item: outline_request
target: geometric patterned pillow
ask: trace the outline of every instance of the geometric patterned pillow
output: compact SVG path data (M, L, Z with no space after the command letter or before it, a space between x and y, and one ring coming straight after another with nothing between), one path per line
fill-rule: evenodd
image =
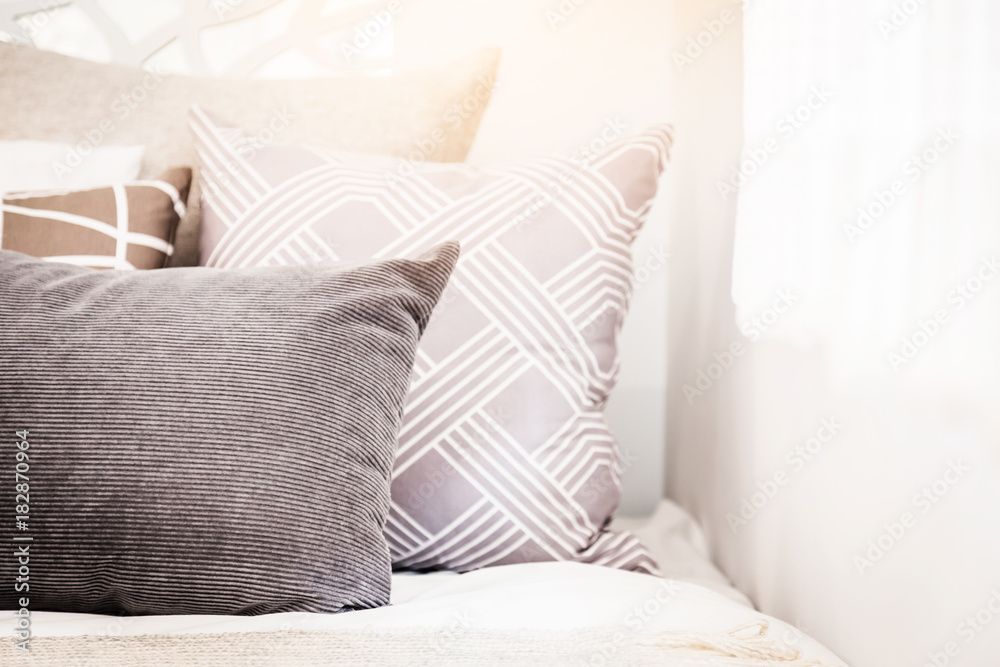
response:
M463 255L420 343L399 438L386 534L395 568L466 570L525 561L574 560L655 573L655 563L634 536L605 530L620 499L620 451L602 412L618 371L617 340L632 289L631 245L653 201L672 143L671 128L663 125L613 143L598 155L547 156L498 168L474 169L462 164L422 164L302 146L256 145L252 136L195 108L189 114L204 178L202 263L217 267L293 264L322 259L355 261L415 255L445 240L460 240Z
M156 180L126 182L86 190L33 192L1 195L0 200L0 249L15 251L52 261L90 267L125 270L162 268L173 253L173 240L178 224L185 214L185 205L191 182L191 168L170 168Z

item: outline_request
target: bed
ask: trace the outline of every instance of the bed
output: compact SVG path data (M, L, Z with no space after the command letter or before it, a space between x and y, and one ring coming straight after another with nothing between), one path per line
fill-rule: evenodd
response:
M288 33L274 37L265 27L284 3L239 3L189 3L144 40L132 41L97 2L66 3L2 18L19 45L0 44L0 83L18 93L0 122L0 180L0 311L14 323L1 334L0 374L18 381L0 385L11 449L25 486L1 491L20 515L3 533L24 557L0 563L4 576L37 577L31 598L11 598L14 632L0 662L19 665L607 664L706 665L841 665L836 656L793 625L762 614L714 567L704 534L689 514L660 494L663 435L663 351L651 347L666 334L661 298L666 258L657 185L675 138L657 98L631 117L647 130L610 115L572 135L576 150L502 164L465 164L497 83L499 50L481 47L450 63L410 69L390 49L395 13L348 6L331 14L317 1L296 5ZM220 71L198 33L241 22L264 43ZM294 44L313 61L331 60L314 42L332 31L352 64L321 68L281 59ZM37 451L43 476L29 516L27 493ZM290 436L281 457L260 433L267 428ZM167 75L159 67L172 56L199 77ZM80 30L85 24L104 33L111 58ZM603 414L621 365L624 378L608 418ZM282 67L315 78L266 80ZM383 35L375 46L357 41L358 27ZM73 47L99 64L48 52ZM330 550L338 570L321 569ZM470 340L496 356L483 360ZM630 304L636 324L623 329ZM101 481L82 492L81 479Z

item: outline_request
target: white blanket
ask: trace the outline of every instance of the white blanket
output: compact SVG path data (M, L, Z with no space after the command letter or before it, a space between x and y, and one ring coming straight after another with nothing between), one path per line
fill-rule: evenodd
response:
M203 616L163 616L125 617L39 612L32 615L32 632L35 637L94 635L107 636L293 631L323 631L365 628L424 628L447 631L459 638L464 631L521 629L556 630L620 627L623 631L647 633L670 631L724 633L753 621L765 621L769 637L801 649L802 657L826 660L830 665L843 664L829 651L792 627L698 585L590 565L571 563L539 563L496 567L460 575L444 573L394 576L393 605L378 609L337 614L288 613L249 617Z
M755 611L745 596L731 587L708 558L705 542L697 523L675 504L665 500L649 520L621 521L619 526L634 530L652 550L667 579L574 563L542 563L504 566L466 573L394 574L390 607L332 615L289 613L250 617L204 616L161 616L127 617L41 612L32 613L33 637L134 637L144 635L166 635L329 631L371 629L423 629L434 633L435 641L458 645L468 637L487 637L476 633L527 630L575 631L590 628L606 633L618 628L627 633L649 635L668 632L724 634L748 623L762 623L768 638L801 651L802 659L821 659L832 665L843 665L836 656L797 629ZM614 652L606 657L597 652L588 664L616 664Z

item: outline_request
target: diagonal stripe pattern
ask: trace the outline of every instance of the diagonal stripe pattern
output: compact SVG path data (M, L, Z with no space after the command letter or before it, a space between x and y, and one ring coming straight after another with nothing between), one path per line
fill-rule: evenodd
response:
M465 570L524 561L576 560L653 573L657 566L634 536L604 530L620 499L620 451L602 413L618 371L617 337L627 309L632 283L631 244L647 216L672 144L672 128L661 125L611 144L596 156L545 156L501 168L475 169L460 164L407 164L395 159L295 146L247 146L253 138L195 106L189 117L202 163L204 232L218 240L202 263L218 267L291 264L323 258L351 261L415 255L444 240L460 240L464 252L420 344L399 438L386 534L395 568Z

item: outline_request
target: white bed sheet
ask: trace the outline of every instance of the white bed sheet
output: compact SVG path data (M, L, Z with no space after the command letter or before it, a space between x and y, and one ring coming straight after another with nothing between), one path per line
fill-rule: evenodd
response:
M614 627L645 632L676 631L724 632L749 622L765 619L769 625L769 637L800 647L805 657L824 659L831 665L843 664L831 652L790 626L699 585L591 565L561 562L501 566L459 575L443 573L394 576L394 604L378 609L338 614L288 613L248 617L214 616L161 616L127 617L39 612L32 615L32 632L35 637L90 635L122 635L254 632L286 630L329 630L365 627L428 627L461 632L465 629L575 629L591 627Z
M768 636L800 647L805 657L820 658L835 666L843 664L835 655L793 627L755 611L743 595L733 589L705 555L705 545L697 524L674 504L665 501L650 520L625 520L621 524L637 531L656 554L667 579L578 563L536 563L495 567L459 575L443 572L424 574L397 573L393 577L392 603L389 607L339 614L287 613L250 617L216 616L157 616L129 617L43 612L32 613L32 630L34 637L252 632L287 630L328 630L365 627L413 627L444 628L458 633L465 629L576 629L590 627L618 627L645 632L676 631L725 632L746 623L764 619L770 627Z
M628 530L634 533L650 551L657 562L664 577L701 585L742 604L754 606L748 597L734 587L724 574L717 568L711 559L706 538L698 522L674 501L663 499L653 514L646 518L615 518L612 528L622 530Z

